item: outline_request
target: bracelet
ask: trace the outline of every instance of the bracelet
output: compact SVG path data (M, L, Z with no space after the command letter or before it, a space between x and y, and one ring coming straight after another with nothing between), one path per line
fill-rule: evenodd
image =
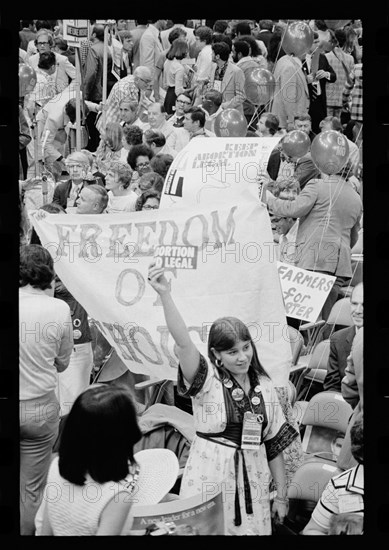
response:
M274 501L277 501L281 503L286 504L289 502L289 498L287 497L284 498L276 496L274 499Z

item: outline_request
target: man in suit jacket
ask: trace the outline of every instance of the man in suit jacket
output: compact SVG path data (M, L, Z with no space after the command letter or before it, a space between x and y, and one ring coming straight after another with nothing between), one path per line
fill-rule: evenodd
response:
M308 182L297 198L293 201L288 201L276 198L267 189L267 185L263 185L262 201L268 204L271 211L278 216L299 218L299 226L296 239L295 266L315 272L320 272L336 276L337 278L327 298L322 310L322 318L326 320L333 305L337 299L340 286L348 279L352 278L351 249L357 241L362 213L362 202L360 197L350 184L337 174L323 179L314 179Z
M53 79L55 83L55 92L59 93L66 88L73 79L75 79L76 74L76 70L67 57L55 52L54 51L56 60L56 70ZM41 53L52 51L55 45L54 39L52 33L45 29L41 29L37 34L35 41L38 52L27 59L27 63L36 70L38 69L38 65Z
M252 34L256 37L255 38L264 42L265 46L269 49L269 46L270 40L273 34L272 30L273 28L273 21L271 20L259 20L259 31L255 32L255 30Z
M223 101L221 106L223 110L231 108L237 109L243 114L243 104L246 98L245 91L245 79L244 72L238 67L229 61L230 49L228 45L223 42L212 44L213 60L214 65L211 70L210 81L208 85L208 89L215 89L222 93Z
M336 391L341 392L342 388L341 384L342 380L345 375L345 371L347 364L347 359L350 354L354 337L356 333L363 325L363 283L358 283L353 290L350 299L351 316L354 323L353 327L348 327L338 331L334 332L330 339L330 351L327 372L323 385L324 390ZM354 405L357 403L349 403Z
M161 31L166 28L167 20L153 20L143 34L140 40L140 65L148 67L153 77L154 75L155 66L161 53L163 52L163 48L161 36Z
M130 29L133 46L132 47L132 60L133 72L140 64L140 40L143 34L148 26L147 20L137 20L137 25L134 29Z
M280 127L289 131L294 130L294 120L296 116L308 113L309 105L309 95L308 86L305 75L302 69L302 63L299 57L292 55L284 55L277 61L273 75L276 81L276 87L271 109L271 112L279 118Z
M319 124L322 119L326 117L327 113L326 86L326 82L334 83L337 78L336 73L329 63L325 54L321 53L318 34L314 32L314 40L310 51L303 56L302 67L307 79L310 100L309 113L312 119L312 129L315 134L320 132Z

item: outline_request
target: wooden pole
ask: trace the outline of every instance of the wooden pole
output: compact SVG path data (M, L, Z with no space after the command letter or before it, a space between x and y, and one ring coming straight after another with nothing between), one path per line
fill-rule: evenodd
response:
M102 126L105 130L106 112L105 108L107 93L107 72L108 50L108 37L109 27L107 23L104 27L104 39L103 62L103 78L102 101L103 105L102 118Z
M82 147L81 146L81 115L80 111L81 107L80 88L81 82L81 74L80 61L79 56L77 51L75 57L76 77L75 81L76 101L76 151L80 151Z

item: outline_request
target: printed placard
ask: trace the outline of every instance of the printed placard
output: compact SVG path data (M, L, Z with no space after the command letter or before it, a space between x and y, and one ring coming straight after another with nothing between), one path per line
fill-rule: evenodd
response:
M80 47L81 41L87 39L89 35L89 20L63 20L63 35L65 40L67 40L68 44L74 47Z
M155 253L156 263L156 267L183 269L197 269L198 246L177 246L163 245L157 247Z

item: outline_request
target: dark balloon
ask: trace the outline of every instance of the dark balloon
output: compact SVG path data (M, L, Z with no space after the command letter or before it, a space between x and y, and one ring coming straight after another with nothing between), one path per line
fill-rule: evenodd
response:
M284 153L290 157L300 158L306 154L309 150L311 144L309 136L305 132L301 130L293 130L285 135L282 141L282 149Z
M329 130L321 133L316 136L312 142L311 147L311 152L312 160L318 169L322 172L328 175L334 174L340 171L345 165L349 156L349 146L347 140L344 135L337 131L333 130Z
M23 97L27 94L33 91L37 82L36 72L30 65L23 63L19 63L19 97Z
M349 23L350 23L351 20L324 20L324 21L328 28L334 30L342 28Z
M313 43L314 36L311 27L306 23L302 21L297 21L289 24L286 29L282 41L282 47L287 54L293 54L296 56L300 56L309 51Z
M215 122L214 129L216 136L221 137L245 137L247 132L247 122L245 116L236 109L226 109L221 111L216 117Z
M276 83L273 75L269 70L261 68L254 68L246 74L245 89L247 99L256 106L260 105L264 105L270 101L273 97Z

